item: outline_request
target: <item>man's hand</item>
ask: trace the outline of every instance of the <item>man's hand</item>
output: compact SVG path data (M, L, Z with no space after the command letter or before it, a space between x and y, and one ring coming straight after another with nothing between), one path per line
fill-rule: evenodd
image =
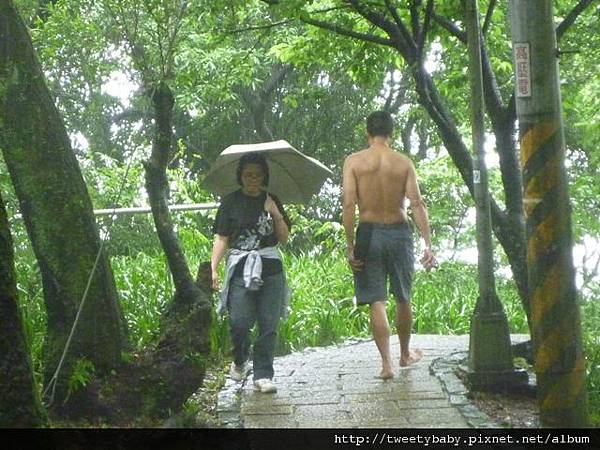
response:
M355 258L354 253L354 247L352 246L348 246L347 249L347 255L346 253L348 263L349 263L353 271L361 271L364 265L363 261Z
M432 250L428 247L425 248L425 249L423 258L420 261L424 268L428 271L432 269L432 268L436 268L438 267L438 263L434 255Z

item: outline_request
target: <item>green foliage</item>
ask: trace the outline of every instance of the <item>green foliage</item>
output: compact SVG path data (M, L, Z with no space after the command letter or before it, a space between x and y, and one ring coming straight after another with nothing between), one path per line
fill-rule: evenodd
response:
M473 202L466 187L460 181L460 175L448 156L440 156L436 158L420 161L416 167L420 181L422 195L427 203L432 231L434 248L441 248L442 244L446 251L456 252L472 246L474 239L474 230L473 224L469 222L468 217L469 210L473 208Z
M92 362L85 358L81 358L76 361L71 375L68 382L68 390L67 395L64 401L66 403L72 394L82 387L85 387L94 377L95 369Z
M439 269L429 272L420 271L416 273L414 289L413 290L414 328L417 333L426 334L468 334L470 329L470 321L477 300L478 284L478 274L476 266L450 261L441 264ZM527 333L528 329L526 319L522 310L519 298L513 283L498 276L496 289L508 319L510 332L515 333Z
M590 418L594 427L600 426L600 319L600 286L597 284L589 297L585 298L582 302L581 307L583 338L583 343L587 365L587 385L589 401L589 406Z

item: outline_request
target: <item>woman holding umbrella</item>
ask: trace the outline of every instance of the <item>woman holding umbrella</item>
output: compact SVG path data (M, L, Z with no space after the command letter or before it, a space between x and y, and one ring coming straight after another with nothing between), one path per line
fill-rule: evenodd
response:
M237 381L244 379L248 372L247 366L250 350L250 334L254 324L258 323L258 336L253 346L253 374L255 390L265 393L276 393L276 387L272 380L274 372L273 367L274 351L279 320L287 311L288 290L283 266L276 244L287 242L291 224L278 198L266 191L269 181L269 169L266 158L261 154L253 152L244 155L239 159L236 176L240 188L224 197L218 210L213 228L215 235L211 259L213 288L218 289L220 285L217 270L220 262L227 253L226 273L219 308L221 315L228 311L234 356L230 371L231 377Z

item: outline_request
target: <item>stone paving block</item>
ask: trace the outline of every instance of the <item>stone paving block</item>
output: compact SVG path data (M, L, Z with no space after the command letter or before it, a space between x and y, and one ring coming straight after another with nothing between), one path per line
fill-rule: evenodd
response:
M335 421L348 420L350 417L348 413L344 409L340 409L340 405L297 405L295 409L293 418L299 423L327 421Z
M348 423L347 427L358 428L376 428L374 429L383 428L406 428L411 427L406 417L398 416L382 419L372 420L368 419L358 420L352 420Z
M370 394L368 393L391 393L393 386L389 383L383 383L367 385L361 385L358 383L354 383L350 384L344 384L340 390L345 394L360 393Z
M345 393L343 396L343 403L372 403L395 400L394 399L390 392L380 392L376 393L371 392L367 393L357 393L351 394Z
M447 408L451 406L447 398L442 399L400 399L396 400L400 408L405 409L418 409L419 411L425 409L431 409L433 410L441 408Z
M429 427L442 428L446 426L453 428L460 427L468 427L468 423L456 409L449 406L445 408L427 409L412 409L410 415L407 416L409 422L411 426L420 427Z
M270 400L266 400L264 401L258 401L248 402L243 404L241 410L242 415L248 416L249 415L256 415L291 414L294 409L294 405L274 405L270 403Z
M344 396L345 401L352 402L366 402L384 400L402 400L418 402L428 400L441 400L446 401L447 397L441 391L420 391L416 392L408 391L401 391L395 390L389 393L345 393Z
M334 429L339 429L348 428L348 417L344 416L343 418L331 419L333 420L324 419L319 421L311 420L303 420L296 421L297 428L317 429L321 428Z
M392 390L397 390L401 392L412 392L435 391L442 391L442 386L436 379L431 378L421 381L416 381L412 380L404 384L395 384L392 386Z
M294 428L297 426L297 422L289 417L288 415L246 415L243 424L245 428Z
M402 417L403 415L398 405L395 401L378 401L376 402L361 402L343 403L343 408L350 413L353 420L378 420L387 419L391 417Z
M456 406L466 405L470 402L468 398L464 395L456 395L453 394L449 395L449 400L451 405Z
M275 394L270 401L272 405L309 405L332 404L340 404L341 393L329 392L321 392L310 395L304 392L302 393L295 393L295 396L290 395L280 396L279 393Z

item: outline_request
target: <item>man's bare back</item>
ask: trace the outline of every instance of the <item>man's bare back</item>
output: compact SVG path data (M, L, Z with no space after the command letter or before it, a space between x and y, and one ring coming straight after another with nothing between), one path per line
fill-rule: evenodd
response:
M404 200L407 196L412 199L420 200L416 186L413 165L409 158L397 152L385 145L375 144L346 158L349 178L347 182L355 188L356 201L359 208L359 217L361 222L390 223L402 222L406 221L406 216Z

